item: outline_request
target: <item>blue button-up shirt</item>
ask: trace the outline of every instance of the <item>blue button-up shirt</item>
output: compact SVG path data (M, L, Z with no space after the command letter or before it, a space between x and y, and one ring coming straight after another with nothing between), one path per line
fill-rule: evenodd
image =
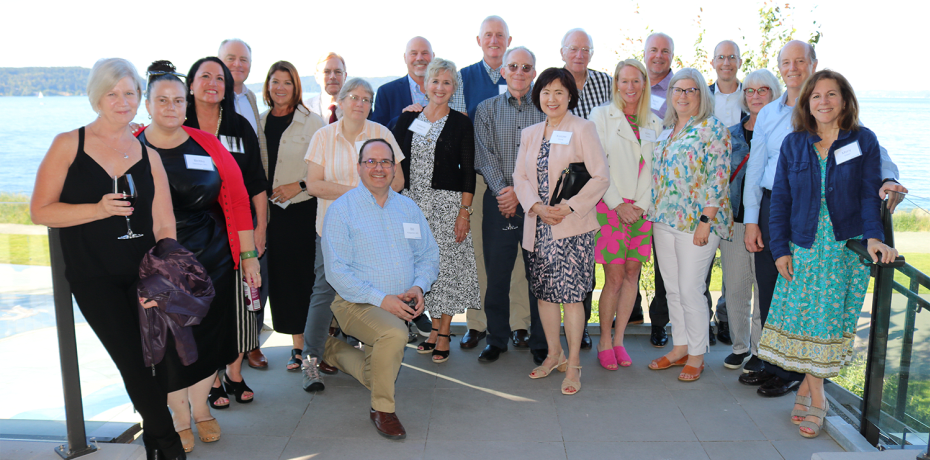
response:
M759 113L756 120L749 158L746 165L746 178L743 194L744 224L758 224L763 189L772 190L775 178L780 151L785 137L793 131L791 117L794 107L786 105L787 91L781 98L766 105ZM881 162L881 174L883 179L898 179L898 169L884 148L880 146Z
M410 89L411 99L413 103L417 103L424 107L428 104L428 100L426 96L420 89L419 84L408 75L407 78Z
M425 294L437 278L439 270L439 250L423 213L413 201L391 190L383 208L379 205L370 191L362 184L346 193L332 203L325 216L321 243L327 280L342 298L352 303L366 303L379 306L387 295L400 295L413 286L419 286ZM414 226L419 231L419 238L405 238L405 227L409 230Z

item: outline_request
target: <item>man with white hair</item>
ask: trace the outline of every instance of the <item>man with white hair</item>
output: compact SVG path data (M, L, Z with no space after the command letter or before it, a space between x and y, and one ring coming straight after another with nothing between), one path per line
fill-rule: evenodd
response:
M315 78L321 90L320 94L309 99L307 105L311 112L321 116L327 124L334 123L343 117L343 111L338 101L338 96L347 78L346 64L343 57L333 52L329 52L317 61Z
M501 75L501 69L504 55L512 40L506 23L500 16L489 16L482 21L479 30L479 35L475 38L483 53L483 57L481 61L463 68L458 72L459 88L453 96L452 103L464 102L469 119L474 119L478 104L489 98L502 94L507 90L506 82Z
M594 50L592 37L584 30L580 28L568 30L562 39L560 51L562 60L565 64L564 68L570 72L574 78L579 95L579 100L576 108L571 111L574 115L587 119L591 111L595 107L602 105L610 100L610 90L612 78L607 73L593 70L588 68Z
M263 130L259 129L260 125L260 113L258 109L256 95L244 84L250 73L252 59L250 46L243 40L236 38L222 40L218 52L218 56L226 65L233 77L234 82L235 106L237 113L248 120L253 130L258 135L263 170L267 173L269 167L268 163L267 144ZM267 261L264 257L267 225L267 202L265 193L254 196L252 201L255 212L254 233L255 246L259 254L260 272L268 274ZM268 363L260 348L258 347L246 354L248 365L256 369L267 369ZM260 289L260 303L264 306L268 295L267 281ZM264 307L255 316L260 331L263 325Z

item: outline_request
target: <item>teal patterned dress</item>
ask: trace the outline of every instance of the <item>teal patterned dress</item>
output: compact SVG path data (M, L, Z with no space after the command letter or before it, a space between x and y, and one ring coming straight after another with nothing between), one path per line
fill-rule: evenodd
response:
M812 247L808 250L789 242L793 257L794 280L789 282L779 275L775 289L775 293L758 348L759 357L786 370L809 374L821 378L835 377L845 363L852 358L855 329L869 280L869 269L860 263L857 256L845 247L846 241L836 241L825 197L826 160L820 158L821 182L821 201L818 225Z

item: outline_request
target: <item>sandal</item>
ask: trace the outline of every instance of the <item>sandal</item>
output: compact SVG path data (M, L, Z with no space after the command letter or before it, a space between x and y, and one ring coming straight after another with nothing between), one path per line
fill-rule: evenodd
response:
M204 421L195 423L200 440L205 443L214 442L219 440L221 436L221 430L216 418Z
M692 382L696 381L700 378L702 373L704 369L704 362L699 366L701 367L696 367L688 365L685 365L682 371L678 376L678 380L685 382Z
M418 345L417 350L418 354L423 354L430 353L435 347L437 343L431 343L424 341ZM433 331L439 331L435 328L432 328Z
M192 452L195 443L191 428L186 429L177 432L181 440L183 449L186 454Z
M230 404L228 400L229 398L227 393L224 388L222 383L220 387L212 387L208 396L208 400L210 407L216 409L220 410L228 408ZM227 403L221 405L216 403L221 397L227 399Z
M603 368L610 371L614 371L618 370L618 366L616 354L615 354L613 349L606 349L608 350L598 351L597 357L600 364Z
M295 348L291 350L291 356L286 365L287 371L300 371L301 361L301 356L302 350Z
M580 391L581 387L580 378L582 366L568 366L575 369L579 369L579 375L578 380L572 380L567 377L563 380L561 390L562 394L567 395L573 395ZM571 387L574 391L569 390Z
M632 359L626 351L624 346L614 346L613 350L616 360L621 367L630 367L632 364Z
M810 396L796 395L795 404L804 406L808 407L808 410L792 409L791 414L791 419L793 424L799 425L804 419L808 414L809 409L812 403Z
M533 370L528 376L532 379L537 379L544 378L551 374L553 370L557 370L560 372L565 372L568 365L568 360L564 356L564 352L560 352L559 358L557 359L556 364L551 367L547 367L542 365L535 368ZM556 355L547 355L547 358L555 356Z
M234 382L230 380L228 374L224 374L224 379L226 390L234 395L236 401L241 404L249 403L254 400L254 391L246 385L244 378L239 382ZM252 397L245 399L242 397L245 392L249 392L253 393Z
M651 370L662 370L678 366L685 366L687 362L687 355L673 363L669 361L667 357L663 356L659 358L652 361L648 366Z
M446 350L442 351L434 349L432 351L432 361L435 363L443 363L449 360L450 350ZM448 338L451 345L450 335L446 334L437 334L438 337L443 337ZM438 338L437 341L438 344Z
M806 438L814 438L818 436L822 428L823 422L827 412L829 409L829 401L824 398L824 407L823 409L813 406L810 407L806 415L820 418L820 424L805 420L800 422L799 434ZM804 428L810 429L812 433L804 432Z

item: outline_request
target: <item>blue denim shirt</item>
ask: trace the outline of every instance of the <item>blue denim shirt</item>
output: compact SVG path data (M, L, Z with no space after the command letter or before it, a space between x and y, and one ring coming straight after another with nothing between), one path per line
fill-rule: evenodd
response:
M731 165L730 171L736 171L743 160L750 152L750 145L746 141L744 136L743 125L749 118L749 114L741 118L740 122L728 128L731 135L731 155L730 159ZM742 180L746 173L748 164L744 164L743 166L730 183L729 191L730 195L730 199L733 215L736 216L739 210L742 197Z
M855 131L841 131L827 154L825 183L826 201L837 242L863 235L863 239L874 238L884 241L880 213L881 201L877 193L882 184L881 159L877 138L871 130L861 126ZM789 241L803 248L811 248L814 241L819 219L821 199L821 181L820 160L813 146L821 137L804 132L793 132L784 139L779 156L770 209L771 250L774 259L790 254ZM861 155L837 165L835 151L858 141Z

